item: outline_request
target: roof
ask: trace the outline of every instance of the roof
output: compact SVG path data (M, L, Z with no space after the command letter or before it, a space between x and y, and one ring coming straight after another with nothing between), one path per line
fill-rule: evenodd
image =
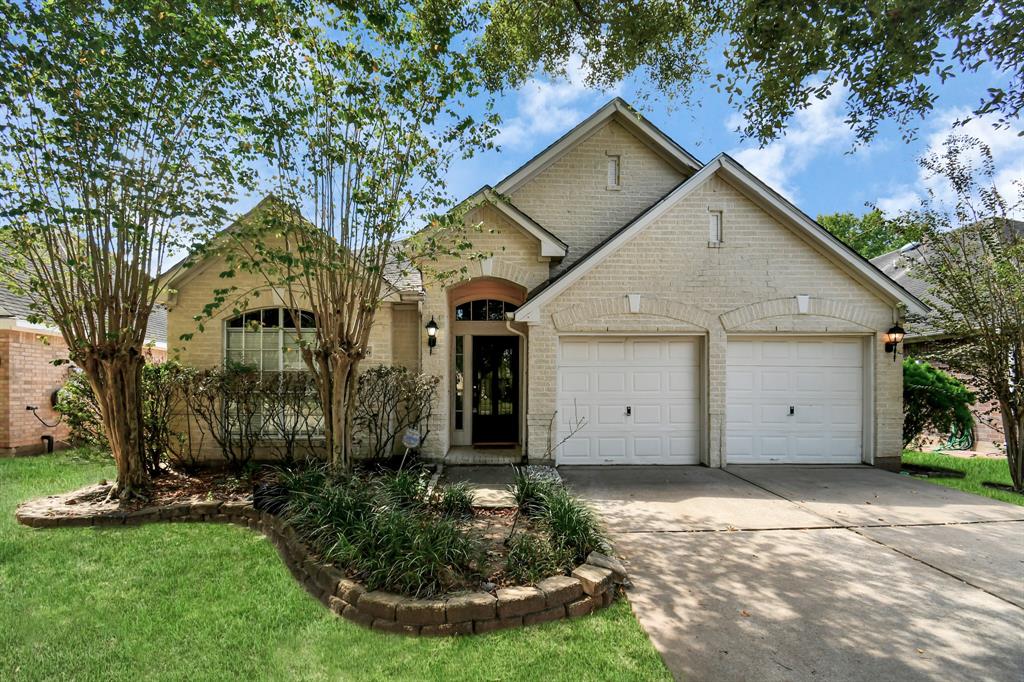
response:
M513 192L553 163L572 147L598 130L609 120L613 119L635 134L664 159L679 170L688 175L702 168L702 163L667 135L647 120L621 98L615 97L579 124L499 182L494 189L502 195Z
M930 286L927 282L912 275L913 267L925 258L929 247L918 242L911 242L899 248L871 259L872 264L919 299L926 300L931 297L929 293ZM926 321L926 317L920 316L908 319L908 339L933 337L942 333L941 330ZM1015 220L1006 220L1009 229L1024 237L1024 222Z
M629 241L715 174L722 173L738 189L781 222L786 224L823 250L858 279L893 301L904 304L912 312L923 314L930 310L923 302L805 214L726 154L720 154L698 172L675 187L672 191L610 236L546 285L535 290L515 314L516 321L538 322L540 307L553 299L616 250Z
M27 322L29 318L37 314L32 307L34 299L30 292L23 295L15 292L0 282L0 318L14 319ZM149 340L161 343L167 343L167 310L162 306L156 305L150 315L146 337ZM24 290L30 291L29 282L29 274L25 272L14 272L13 277ZM7 260L13 260L7 247L0 245L0 258Z

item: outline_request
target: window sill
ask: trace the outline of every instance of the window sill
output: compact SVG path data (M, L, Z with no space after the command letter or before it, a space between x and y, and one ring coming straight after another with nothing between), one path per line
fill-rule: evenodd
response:
M708 248L720 248L724 246L724 242L718 241L709 241L708 244Z

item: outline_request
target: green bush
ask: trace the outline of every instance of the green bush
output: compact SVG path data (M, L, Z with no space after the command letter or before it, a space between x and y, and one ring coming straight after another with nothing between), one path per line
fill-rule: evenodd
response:
M506 563L506 572L510 578L518 582L526 584L532 584L565 570L564 562L559 561L551 544L547 538L524 532L518 532L509 539Z
M533 475L524 467L514 467L513 483L509 487L520 512L529 517L537 516L544 510L544 497L558 486L554 485L550 480Z
M144 463L151 474L157 473L162 461L177 459L182 451L183 437L170 429L170 418L182 403L182 388L191 381L193 374L191 370L174 361L144 364L141 375ZM73 444L90 446L103 449L109 449L98 404L84 372L73 369L58 393L57 411L61 413L70 430L70 438Z
M459 516L471 513L474 500L474 495L471 486L466 482L456 482L444 486L438 496L437 505L442 514L449 516Z
M905 447L929 429L944 435L955 432L969 434L975 422L969 407L977 401L975 395L959 380L925 362L908 358L903 361L904 399L903 443Z
M587 505L560 486L554 486L544 497L543 511L540 515L540 524L547 530L556 555L571 566L583 563L591 551L607 551L607 544L597 516Z
M318 554L360 580L371 590L386 590L414 596L432 596L467 584L479 577L476 572L483 559L481 546L452 519L441 515L421 502L424 498L405 494L419 487L415 471L375 476L334 474L325 466L279 471L274 485L281 514Z

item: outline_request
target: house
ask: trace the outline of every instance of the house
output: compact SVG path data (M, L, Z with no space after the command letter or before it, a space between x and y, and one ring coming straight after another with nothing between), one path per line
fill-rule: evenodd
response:
M388 274L392 288L380 309L370 342L369 362L401 364L441 378L439 395L423 450L427 456L481 462L553 460L560 464L618 464L863 463L896 466L901 454L902 368L884 348L884 334L908 312L925 313L926 306L724 153L703 164L622 101L615 98L510 175L474 194L467 220L485 227L471 237L474 249L491 255L469 263L469 276L461 282L432 283L396 268ZM274 323L284 315L270 290L251 303L247 320L223 311L199 333L193 318L222 284L215 257L171 276L168 327L171 339L194 333L178 352L180 360L201 367L214 367L228 358L259 358L262 367L279 368L288 363L278 324L251 329L245 323L266 316ZM426 323L436 322L436 346L427 345Z
M32 315L32 298L0 283L0 456L30 455L65 446L68 433L53 405L56 391L63 385L69 368L65 365L55 366L52 361L67 358L67 346L56 327L28 322ZM158 307L151 316L148 334L153 346L148 351L153 358L162 359L166 351L166 311ZM10 254L0 245L0 258L10 259ZM26 274L18 280L24 285L29 280Z
M928 247L918 242L910 242L900 248L874 258L870 261L892 279L921 300L930 299L928 284L912 274L915 267L927 255ZM1005 452L1005 440L1001 414L996 400L976 403L971 409L975 424L969 440L949 443L951 449L964 449L991 454ZM937 346L959 343L958 339L947 334L929 322L927 316L910 316L906 325L905 354L914 357L925 356ZM931 433L926 436L927 441L942 449L950 439L950 434ZM1024 222L1009 220L1007 224L1009 228L1024 236Z

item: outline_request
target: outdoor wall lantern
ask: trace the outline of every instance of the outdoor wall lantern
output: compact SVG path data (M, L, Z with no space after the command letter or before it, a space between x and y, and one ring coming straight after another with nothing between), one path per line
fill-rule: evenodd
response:
M436 335L439 327L432 315L431 320L425 325L428 337L428 345L431 355L433 350L437 343Z
M903 341L906 333L904 329L898 324L894 324L885 334L885 350L887 353L891 352L896 362L898 344Z

